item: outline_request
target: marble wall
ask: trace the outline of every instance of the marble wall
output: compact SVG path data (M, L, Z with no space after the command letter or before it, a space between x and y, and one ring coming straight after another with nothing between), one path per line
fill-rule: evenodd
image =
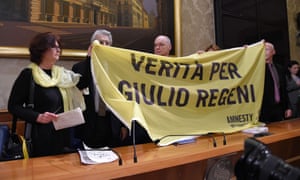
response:
M215 42L214 18L213 0L181 0L181 35L182 55L188 55L193 53L200 49L205 49L209 45Z
M209 45L215 42L214 11L213 0L181 0L181 27L182 55L188 55L194 52L199 49L203 49ZM296 36L300 31L296 27L296 20L295 20L297 12L300 12L300 0L286 0L287 4L288 18L289 29L290 49L290 54L291 58L300 62L300 46L296 46Z
M297 47L296 42L296 37L299 32L300 34L300 28L298 31L296 24L296 16L299 11L300 13L300 1L298 0L287 0L288 17L289 31L290 50L290 54L291 58L300 62L300 48L299 44Z

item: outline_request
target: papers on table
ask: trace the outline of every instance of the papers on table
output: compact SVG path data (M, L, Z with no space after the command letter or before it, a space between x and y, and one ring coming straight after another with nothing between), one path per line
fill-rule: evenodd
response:
M73 110L58 114L58 116L57 120L53 121L54 126L56 130L58 130L66 128L71 127L85 123L83 115L81 110L79 107Z
M165 137L159 141L158 146L167 146L173 144L186 144L195 142L196 140L199 136L168 136L170 137Z
M101 148L90 148L86 146L83 146L86 148L83 150L78 150L80 157L81 163L86 164L96 164L112 162L118 159L119 159L118 155L111 149L107 147Z
M250 128L242 130L242 132L252 134L267 133L268 131L268 127L254 127Z

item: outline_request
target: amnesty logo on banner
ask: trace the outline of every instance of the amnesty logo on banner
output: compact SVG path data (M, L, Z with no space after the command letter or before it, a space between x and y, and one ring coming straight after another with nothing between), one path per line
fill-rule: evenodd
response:
M146 129L153 141L161 139L160 145L168 144L175 141L181 137L173 135L183 135L217 133L230 133L258 125L259 112L262 100L263 92L265 64L264 43L260 42L249 46L209 52L182 57L167 57L131 50L105 46L100 45L96 40L93 45L92 58L92 69L98 90L104 101L107 105L125 125L130 128L131 120L136 120Z

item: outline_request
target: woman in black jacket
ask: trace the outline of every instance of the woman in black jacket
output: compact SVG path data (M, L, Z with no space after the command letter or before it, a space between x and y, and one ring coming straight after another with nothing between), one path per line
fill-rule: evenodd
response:
M9 112L26 121L32 124L32 132L31 132L33 151L31 156L40 156L51 155L69 152L70 148L70 129L55 130L52 121L57 120L57 113L59 113L73 109L77 107L85 108L84 102L80 92L76 87L80 75L74 73L59 66L55 65L61 54L61 45L59 37L49 32L37 34L31 41L29 49L30 53L30 65L23 69L15 81L11 91L8 103L8 108ZM30 84L33 78L34 84L34 91L33 98L34 108L26 108L25 106L28 102L29 98Z

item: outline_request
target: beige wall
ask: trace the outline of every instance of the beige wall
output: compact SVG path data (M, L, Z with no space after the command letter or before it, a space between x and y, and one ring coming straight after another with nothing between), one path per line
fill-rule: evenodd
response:
M296 15L300 10L300 1L298 0L287 0L288 15L289 31L290 48L290 52L291 58L300 62L300 46L296 46L296 36L299 32L296 27Z
M203 49L209 45L215 42L214 17L214 12L212 0L181 0L181 29L182 51L182 55L187 55L192 53L199 49ZM297 29L295 20L297 12L300 12L300 0L287 0L288 21L289 27L290 51L291 58L300 62L300 46L296 46L296 36L298 32L300 33Z
M188 55L193 53L200 49L203 49L210 44L215 42L214 25L214 12L212 0L181 0L180 15L181 27L181 48L182 55ZM7 99L13 82L20 70L24 68L29 62L28 60L10 59L0 58L0 109L6 109L7 103ZM295 37L297 32L295 24L295 17L296 13L300 10L300 0L287 0L288 8L288 18L289 24L290 40L291 58L300 61L300 52L299 54L300 47L296 45ZM64 66L69 69L71 68L75 61L60 61L60 64Z
M214 12L212 0L181 0L181 29L182 51L182 55L188 55L193 53L200 49L203 49L209 45L215 42L214 25Z

